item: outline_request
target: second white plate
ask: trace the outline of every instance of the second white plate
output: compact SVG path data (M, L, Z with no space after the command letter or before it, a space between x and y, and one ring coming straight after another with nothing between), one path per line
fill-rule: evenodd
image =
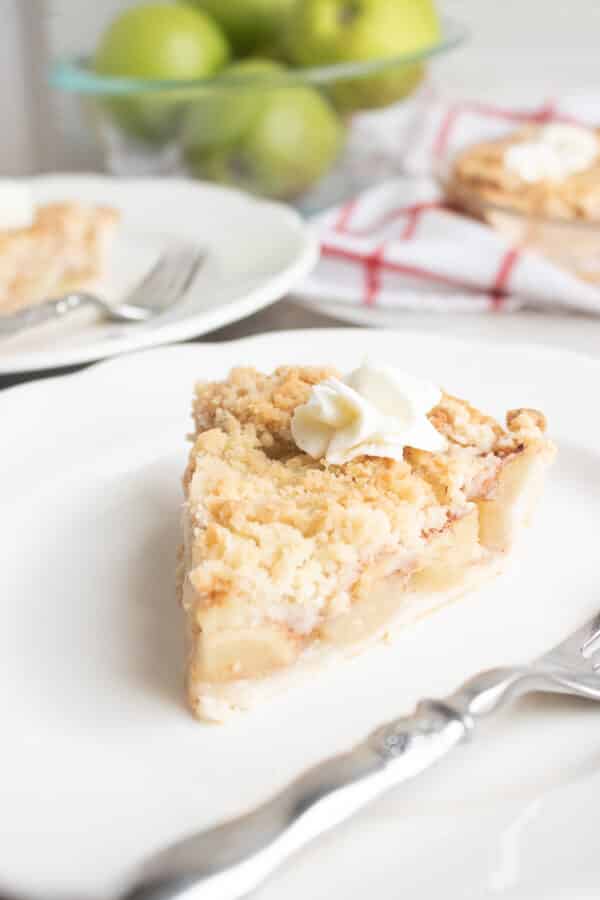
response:
M170 239L182 238L206 249L207 259L185 299L164 315L141 325L120 325L98 321L96 312L88 310L0 341L0 375L54 368L93 361L128 351L196 337L244 317L282 297L305 277L317 260L318 250L315 240L297 212L283 205L262 201L228 188L180 179L126 179L87 175L58 175L33 178L30 182L35 203L70 200L84 203L112 205L121 212L122 220L104 281L96 289L110 298L120 298L150 267Z
M339 321L362 326L422 332L428 334L468 340L489 341L494 343L529 344L566 349L600 357L600 316L563 313L535 312L524 310L508 313L485 312L467 313L420 312L362 305L353 305L343 301L325 300L309 301L295 290L294 299L308 310Z

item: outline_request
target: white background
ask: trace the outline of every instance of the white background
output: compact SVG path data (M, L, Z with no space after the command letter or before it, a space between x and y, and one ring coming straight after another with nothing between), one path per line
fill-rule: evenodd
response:
M434 68L435 77L453 93L480 97L533 96L590 89L600 85L600 57L597 50L600 31L600 2L594 0L438 0L441 11L458 17L469 26L473 35L468 45L439 62ZM55 97L43 87L47 59L91 50L100 30L117 10L134 3L129 0L0 0L1 43L0 64L0 115L6 124L0 148L0 173L93 167L100 164L74 102Z

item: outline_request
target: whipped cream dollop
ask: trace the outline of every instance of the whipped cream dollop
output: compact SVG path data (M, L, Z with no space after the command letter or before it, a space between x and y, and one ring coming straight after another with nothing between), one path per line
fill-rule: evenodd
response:
M314 386L307 402L295 409L291 424L292 436L298 447L315 459L323 459L332 464L343 464L359 456L366 455L401 460L405 446L436 452L446 449L446 439L433 427L426 414L439 403L442 393L439 387L388 366L377 365L368 361L342 380L330 378Z
M25 184L15 179L0 179L0 229L5 230L31 227L35 218L35 206L30 188Z
M523 180L530 183L545 180L561 181L571 175L589 168L594 162L600 151L600 146L595 132L590 129L574 125L557 123L542 127L534 138L510 145L505 152L504 161L507 168L514 172Z

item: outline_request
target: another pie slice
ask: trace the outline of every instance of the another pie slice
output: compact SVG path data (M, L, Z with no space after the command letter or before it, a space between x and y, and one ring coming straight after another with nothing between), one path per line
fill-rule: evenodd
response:
M116 210L106 207L83 206L75 203L57 203L38 207L32 224L22 228L0 229L0 315L12 313L68 291L89 286L101 276L119 216Z
M600 218L600 129L583 129L579 127L559 125L559 136L567 148L567 161L577 160L577 148L575 156L568 142L573 140L570 131L596 142L597 152L587 166L553 178L545 176L525 179L508 163L510 152L536 141L548 130L548 126L527 125L502 138L475 144L462 150L453 162L447 185L448 199L459 207L478 216L482 214L482 205L490 204L530 216L571 221L597 222Z
M350 654L451 600L500 570L521 524L526 523L555 450L545 436L545 417L535 410L519 409L508 412L506 429L462 400L445 394L428 415L429 421L448 441L445 451L434 453L407 447L401 460L363 456L334 466L300 451L292 439L291 422L295 409L307 401L314 386L336 373L324 368L284 367L267 376L247 367L233 370L225 381L198 385L194 405L195 437L184 479L183 543L178 580L189 640L188 690L190 706L200 718L220 721L235 709L244 709L330 659Z

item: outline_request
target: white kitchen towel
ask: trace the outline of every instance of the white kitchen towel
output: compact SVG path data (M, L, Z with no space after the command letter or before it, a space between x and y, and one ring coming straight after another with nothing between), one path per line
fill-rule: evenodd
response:
M600 314L600 290L532 252L519 250L489 226L447 208L436 172L456 151L473 142L499 136L525 122L565 121L592 124L600 121L600 97L576 97L559 102L546 102L532 109L511 110L478 103L446 103L434 97L425 98L426 109L417 127L413 108L405 112L411 119L412 129L402 131L402 108L395 110L394 133L403 137L396 149L396 166L404 173L367 190L345 204L318 215L312 221L322 247L319 264L298 292L317 306L320 298L353 304L419 310L460 311L513 310L521 306L577 310ZM387 122L383 114L370 123L378 128L383 139ZM377 144L391 154L390 144L380 140ZM393 121L389 117L387 131L389 135Z
M440 97L434 87L422 91L410 104L412 121L415 121L415 108L422 110L411 138L404 147L399 147L398 151L403 171L412 174L431 174L459 151L473 143L502 137L526 123L543 124L551 122L561 122L596 127L600 122L600 93L570 95L559 99L546 99L535 105L521 108L473 101L458 101L450 102ZM395 111L395 116L401 118L410 114L399 105ZM380 128L384 128L386 124L381 119Z

